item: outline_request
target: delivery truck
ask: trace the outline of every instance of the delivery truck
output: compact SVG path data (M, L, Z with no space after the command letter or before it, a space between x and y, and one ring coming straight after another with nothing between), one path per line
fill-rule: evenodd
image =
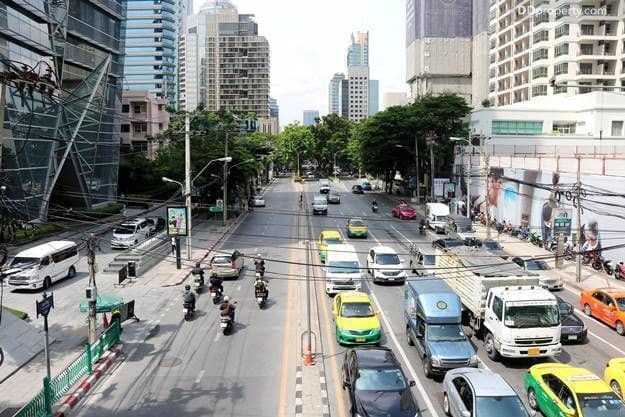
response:
M473 328L478 335L482 336L486 352L492 360L498 360L500 356L511 358L542 357L551 357L559 354L561 350L559 309L554 295L540 286L538 276L529 274L514 263L491 255L485 249L465 246L446 249L436 256L437 273L444 275L446 281L460 298L463 307L464 321Z

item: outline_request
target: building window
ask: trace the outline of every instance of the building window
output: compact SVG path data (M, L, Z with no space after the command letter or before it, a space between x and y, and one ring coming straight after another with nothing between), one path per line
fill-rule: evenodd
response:
M503 135L542 135L542 130L543 122L541 121L506 120L493 120L491 123L491 128L492 134Z
M549 22L549 14L547 13L537 13L539 14L535 14L533 18L533 22L535 26L540 24L542 23Z
M554 94L559 94L568 92L567 91L567 84L566 82L555 86L553 92L554 90Z
M533 40L534 44L535 44L542 41L548 41L549 39L549 34L548 30L542 30L535 33L534 32Z
M545 85L537 85L532 87L532 96L543 96L547 95L547 86Z
M136 113L144 113L146 110L146 108L145 104L134 104L133 107L133 112Z
M547 67L536 67L538 68L533 68L532 73L532 78L535 79L540 78L547 77L548 73L548 71Z
M563 24L555 28L555 37L556 39L561 37L564 36L568 36L569 34L569 24Z
M539 48L541 49L534 50L533 53L533 60L536 61L543 59L547 59L548 57L548 49L544 48Z
M569 51L569 47L568 43L567 43L556 46L554 49L554 57L558 57L563 55L567 55Z
M129 113L129 105L127 104L123 104L122 107L122 112L125 113Z
M579 66L579 73L582 74L587 75L592 74L592 67L593 67L592 63L580 63Z
M583 55L593 55L593 44L581 44L580 47L580 54Z
M158 107L158 111L162 111L164 110L164 106L163 104L159 104Z
M617 121L615 120L611 122L611 136L616 137L620 137L622 136L623 126L624 121Z
M163 129L163 123L159 123L158 125L159 131L162 131Z
M568 73L568 63L561 63L554 66L554 73L555 75L559 75Z
M590 93L591 91L591 83L589 82L579 82L578 85L580 86L579 89L579 94L583 94ZM589 86L587 87L584 86ZM585 87L582 87L583 86Z
M145 122L141 122L137 123L133 123L133 129L134 133L142 133L147 132L147 123Z
M128 124L122 124L121 127L121 131L122 133L126 133L130 132L130 125Z
M576 130L576 121L554 121L552 125L552 134L575 134Z
M592 25L581 25L581 35L585 35L590 36L594 35L594 26Z

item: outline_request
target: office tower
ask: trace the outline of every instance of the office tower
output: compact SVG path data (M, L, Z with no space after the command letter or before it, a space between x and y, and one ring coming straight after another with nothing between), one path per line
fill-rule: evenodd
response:
M371 116L379 111L379 80L369 80L369 86L368 109L368 115Z
M0 71L10 77L38 80L27 85L6 79L0 85L0 142L2 146L1 168L3 172L2 210L4 215L29 220L36 218L46 221L49 207L90 207L115 200L117 196L119 154L121 97L123 69L122 55L124 50L122 26L126 13L124 5L116 0L99 1L73 0L69 2L18 2L0 0Z
M303 113L303 125L306 126L310 126L315 124L317 119L319 118L319 112L316 110L304 110Z
M212 0L206 2L197 13L188 17L185 39L185 54L184 58L185 74L184 83L181 87L185 90L185 96L181 103L181 108L188 111L194 110L201 104L211 111L226 110L252 112L259 118L269 118L270 60L269 44L265 37L258 35L258 26L251 14L239 14L237 9L229 0Z
M328 113L341 114L342 116L342 103L341 99L342 87L342 81L345 80L345 75L342 73L335 73L330 81L329 86L329 96Z
M277 100L277 99L270 97L270 105L269 103L270 111L270 117L279 118L279 106Z

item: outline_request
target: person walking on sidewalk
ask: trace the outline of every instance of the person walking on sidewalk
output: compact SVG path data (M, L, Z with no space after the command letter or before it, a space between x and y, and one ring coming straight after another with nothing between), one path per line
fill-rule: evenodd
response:
M171 239L171 245L172 255L175 255L176 253L176 239L177 238L173 237Z

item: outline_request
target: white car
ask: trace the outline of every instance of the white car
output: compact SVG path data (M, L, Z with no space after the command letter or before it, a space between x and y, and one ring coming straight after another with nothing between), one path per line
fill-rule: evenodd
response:
M265 207L265 202L264 197L260 196L255 196L254 199L254 207Z
M151 233L151 227L146 219L142 218L139 218L134 220L122 223L113 230L113 235L111 241L111 248L116 249L128 249L141 243L149 237Z
M407 276L403 262L399 257L393 248L381 246L377 246L370 249L367 258L367 272L372 275L374 283L379 281L392 282L405 282Z

